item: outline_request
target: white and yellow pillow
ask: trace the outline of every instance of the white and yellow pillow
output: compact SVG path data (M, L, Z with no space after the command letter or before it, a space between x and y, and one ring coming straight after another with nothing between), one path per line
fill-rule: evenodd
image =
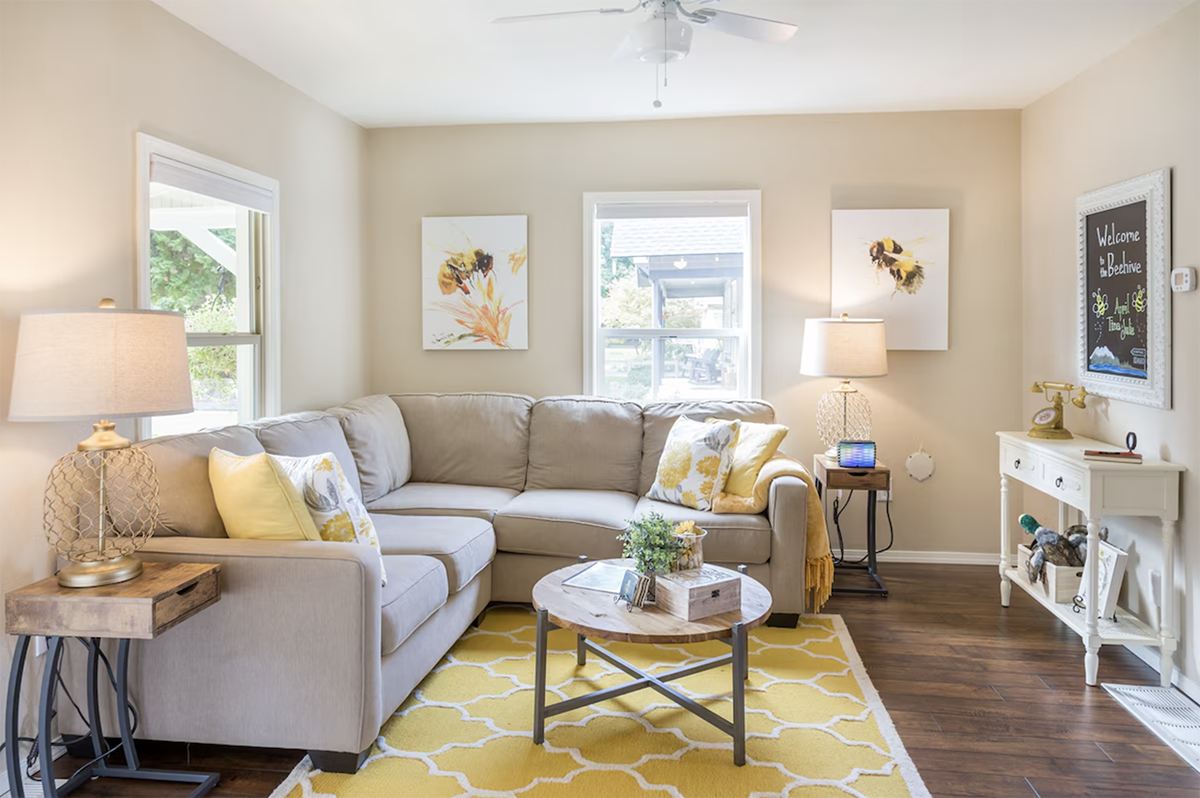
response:
M369 545L381 554L377 533L369 515L349 484L336 456L332 452L304 457L273 456L303 499L321 540ZM381 559L380 566L383 584L387 585L387 576Z
M243 457L214 447L209 454L209 475L216 505L229 537L237 539L330 541L361 543L380 551L377 535L369 515L350 486L335 456L331 453L302 457L286 457L261 453ZM387 578L380 560L382 582L386 586Z
M216 505L229 537L237 539L292 540L322 540L302 497L280 464L265 453L241 456L214 447L209 454L209 476Z
M711 510L714 499L725 485L732 462L732 446L740 426L740 421L711 420L703 423L680 416L669 433L658 467L655 480L647 495L652 499L679 504L699 510Z
M727 494L748 499L754 495L756 480L764 464L774 456L789 430L785 425L746 422L742 422L732 449L732 464L723 491Z

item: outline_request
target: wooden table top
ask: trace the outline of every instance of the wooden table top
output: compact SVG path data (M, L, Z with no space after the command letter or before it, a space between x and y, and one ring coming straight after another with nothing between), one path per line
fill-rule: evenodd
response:
M615 602L613 594L590 589L563 585L563 581L593 563L585 562L565 567L545 576L535 585L532 596L535 608L546 608L551 621L558 626L588 637L628 642L667 644L697 642L731 636L733 623L740 621L748 631L762 624L769 617L772 601L769 591L757 581L747 576L734 573L742 579L741 591L742 609L689 622L651 605L630 611L623 603Z
M164 563L144 562L142 573L133 579L114 584L84 588L62 587L53 576L5 594L5 631L9 634L103 637L150 639L166 631L219 600L219 564L197 563Z

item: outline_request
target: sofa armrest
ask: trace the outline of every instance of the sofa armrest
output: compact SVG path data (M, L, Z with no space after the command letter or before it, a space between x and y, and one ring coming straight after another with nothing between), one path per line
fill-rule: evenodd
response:
M366 749L375 738L382 722L380 613L381 597L379 556L369 547L335 542L236 540L161 536L151 538L138 555L149 562L207 562L220 564L221 600L157 639L136 643L130 685L141 719L139 738L354 752Z
M807 516L808 486L796 476L779 476L771 482L768 500L767 514L772 530L770 574L773 613L798 614L804 612L806 555L807 549Z

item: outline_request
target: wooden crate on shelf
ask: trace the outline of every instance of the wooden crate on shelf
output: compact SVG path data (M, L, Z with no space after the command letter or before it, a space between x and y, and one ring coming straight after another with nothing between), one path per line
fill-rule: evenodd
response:
M1035 583L1031 583L1032 588L1048 599L1056 603L1070 603L1078 593L1083 575L1083 567L1065 566L1056 565L1046 562L1044 566L1042 579ZM1028 583L1027 564L1032 555L1031 549L1023 544L1018 546L1017 569L1021 578Z

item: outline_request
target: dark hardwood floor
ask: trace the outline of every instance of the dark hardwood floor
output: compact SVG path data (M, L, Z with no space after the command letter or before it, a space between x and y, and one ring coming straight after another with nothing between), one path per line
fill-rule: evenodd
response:
M938 798L977 796L985 798L1119 798L1200 796L1200 777L1101 690L1083 685L1082 641L1021 591L1014 590L1011 608L1000 608L995 567L888 564L881 569L891 591L889 598L836 594L823 611L842 615L871 677L931 793ZM301 751L140 742L142 766L218 771L222 776L213 796L267 796L303 756ZM1157 684L1157 674L1122 648L1106 647L1101 652L1100 681ZM167 798L188 793L186 788L169 785L99 780L83 785L74 795ZM63 757L56 768L64 777L83 761ZM862 575L850 573L837 578L851 583Z

